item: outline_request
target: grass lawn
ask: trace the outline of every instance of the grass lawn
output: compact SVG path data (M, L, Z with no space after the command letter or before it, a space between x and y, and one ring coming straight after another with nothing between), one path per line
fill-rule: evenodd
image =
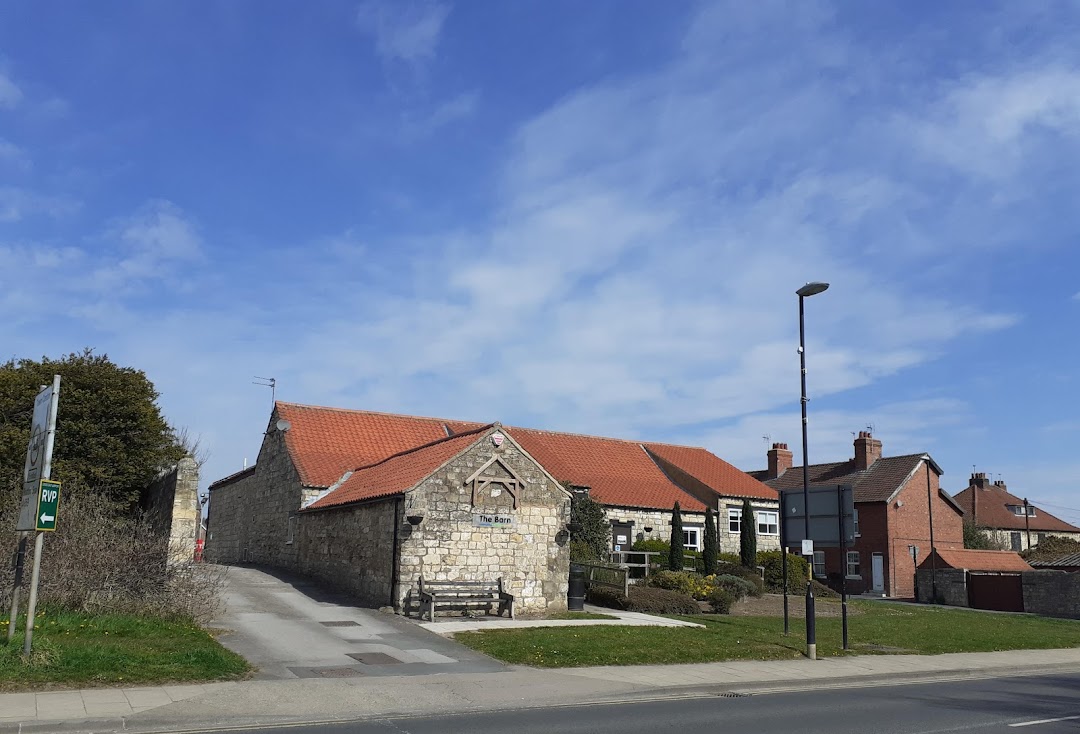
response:
M243 676L251 669L244 659L222 647L207 631L189 622L168 622L156 619L121 615L90 615L67 612L47 611L38 616L34 637L34 651L28 665L21 660L23 623L11 646L6 645L7 621L3 622L0 638L0 691L50 688L71 688L97 686L122 686L235 679Z
M617 619L618 617L611 615L598 613L578 611L567 611L553 614L548 616L547 619L562 620L608 620Z
M454 638L473 649L510 663L544 667L689 663L747 659L765 660L798 658L803 655L805 635L802 619L791 619L791 636L782 636L782 619L771 617L743 617L720 615L702 615L679 618L705 624L705 628L678 628L601 626L499 630L460 633ZM1076 621L873 602L851 602L863 612L849 619L850 654L915 653L927 654L1005 650L1080 647L1080 622ZM817 648L819 657L842 655L840 618L825 618L817 620Z

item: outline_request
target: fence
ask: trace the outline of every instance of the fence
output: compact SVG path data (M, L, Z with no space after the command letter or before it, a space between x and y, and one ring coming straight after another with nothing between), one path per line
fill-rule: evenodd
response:
M629 593L630 569L606 564L577 563L585 569L585 577L586 587L598 586L618 590L625 596Z
M629 551L612 551L609 557L610 561L622 568L626 568L630 573L630 577L635 579L648 578L650 571L650 565L654 562L652 556L667 556L659 552Z

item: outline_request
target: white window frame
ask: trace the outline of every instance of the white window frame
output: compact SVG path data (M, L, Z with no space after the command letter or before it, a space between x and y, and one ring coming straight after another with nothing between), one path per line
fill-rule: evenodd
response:
M847 551L845 561L845 574L847 579L862 579L861 568L861 560L859 551Z
M742 508L732 508L728 507L728 532L734 534L741 534L741 526Z
M684 539L683 545L685 550L699 551L701 548L701 542L703 533L703 529L698 527L683 527ZM686 541L688 534L693 534L692 536L695 540L695 544L688 544Z
M859 524L859 513L858 509L853 509L853 525L854 537L861 537L860 529Z
M779 512L771 510L761 510L756 512L757 531L759 535L770 536L779 536ZM774 522L770 522L766 519L764 523L762 520L763 515L767 518L771 516ZM775 527L775 531L770 531L769 527Z
M825 556L825 551L814 551L812 570L814 578L826 578L827 576Z

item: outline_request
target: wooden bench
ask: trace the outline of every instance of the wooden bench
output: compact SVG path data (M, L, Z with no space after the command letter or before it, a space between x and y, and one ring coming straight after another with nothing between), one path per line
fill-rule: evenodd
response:
M502 577L493 582L485 581L429 581L420 576L419 584L420 615L422 619L425 607L430 621L434 622L434 615L436 606L488 605L499 603L499 617L507 610L510 619L514 618L513 610L514 596L504 591Z

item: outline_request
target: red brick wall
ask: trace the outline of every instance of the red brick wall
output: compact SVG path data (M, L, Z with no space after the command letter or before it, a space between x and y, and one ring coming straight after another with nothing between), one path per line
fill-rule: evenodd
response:
M888 553L888 537L887 514L884 503L857 503L856 508L859 514L859 534L850 550L860 552L860 564L861 578L846 578L847 592L853 594L859 594L872 589L872 576L871 557L873 552ZM825 549L826 567L829 585L839 591L841 578L846 569L846 560L840 548ZM888 565L886 561L886 589L888 582Z
M886 561L887 590L890 596L912 599L915 595L914 579L916 566L928 557L930 550L930 516L927 492L927 471L924 463L888 507L889 551ZM962 515L939 495L939 477L932 469L929 474L933 513L934 545L940 549L963 548ZM917 546L917 558L912 559L909 546Z

